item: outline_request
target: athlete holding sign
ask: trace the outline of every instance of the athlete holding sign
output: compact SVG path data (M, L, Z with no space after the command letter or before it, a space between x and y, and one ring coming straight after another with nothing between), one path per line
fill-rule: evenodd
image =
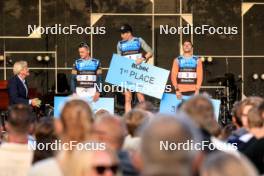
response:
M200 60L198 56L193 55L193 46L191 42L186 40L183 44L183 55L179 56L178 58L174 59L171 74L171 80L174 87L176 91L176 95L178 99L181 99L182 95L195 95L199 94L199 91L202 83L203 77L203 71L201 59Z
M138 37L134 37L132 33L132 27L127 24L123 24L120 29L122 41L119 41L117 45L117 53L121 55L122 56L135 60L136 64L141 64L142 62L146 62L151 56L152 58L152 50L148 45L143 39ZM127 112L131 110L132 93L128 90L124 92L125 96L125 112ZM144 95L142 94L137 92L136 94L139 102L144 102L145 100Z

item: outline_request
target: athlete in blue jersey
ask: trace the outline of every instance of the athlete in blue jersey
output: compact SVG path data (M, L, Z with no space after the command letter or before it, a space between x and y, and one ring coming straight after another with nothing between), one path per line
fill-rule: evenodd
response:
M81 43L79 46L79 52L80 58L76 60L75 61L73 65L71 84L71 88L72 92L77 94L79 96L93 97L93 100L96 101L99 99L100 93L98 88L102 82L102 71L100 61L96 59L90 57L90 51L89 46L85 43Z
M151 58L153 54L152 50L149 46L142 38L138 37L134 37L133 34L132 27L127 24L123 24L120 29L121 35L122 40L118 42L117 47L117 53L127 58L135 60L136 64L142 64L140 63L145 62L150 58ZM127 112L131 110L132 93L128 90L124 92L125 96L125 112ZM144 95L140 93L136 93L139 102L143 102L146 100L145 99Z

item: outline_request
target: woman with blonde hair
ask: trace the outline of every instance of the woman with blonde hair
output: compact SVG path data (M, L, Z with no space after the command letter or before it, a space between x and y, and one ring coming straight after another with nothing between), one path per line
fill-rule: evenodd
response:
M55 126L57 131L56 131L58 135L62 142L63 143L71 144L75 144L69 147L71 148L63 148L61 152L57 156L59 164L61 168L64 173L68 170L68 164L71 160L72 156L72 153L75 149L78 143L82 143L89 140L90 139L92 130L93 114L92 110L88 104L88 103L80 99L75 99L66 103L63 108L59 119L56 121Z
M93 118L93 114L92 110L89 105L85 101L77 99L70 101L66 103L62 110L61 116L60 117L55 124L56 126L57 133L62 141L63 142L68 142L72 141L81 142L86 140L89 139L91 133L92 127Z
M67 168L72 157L72 154L78 143L82 143L89 140L90 138L92 127L93 118L93 114L91 109L87 102L79 99L75 99L66 103L63 108L61 114L60 118L55 120L55 129L57 134L62 147L56 157L55 157L37 162L32 168L29 175L35 176L33 175L44 176L48 175L57 176L62 176L68 170Z

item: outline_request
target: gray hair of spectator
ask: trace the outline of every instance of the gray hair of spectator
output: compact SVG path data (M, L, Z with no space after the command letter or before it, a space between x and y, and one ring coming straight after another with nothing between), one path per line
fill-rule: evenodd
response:
M243 113L243 110L245 106L259 107L264 101L263 102L263 98L254 96L250 96L252 97L248 97L241 102L240 109L239 111L240 115Z
M197 143L201 138L200 133L188 117L184 113L179 113L174 116L158 114L152 118L153 120L147 124L142 131L142 136L141 153L144 167L143 172L144 176L152 175L159 176L187 176L192 175L192 163L198 151L192 150L164 150L161 148L161 142L175 143L177 144L182 143L186 143L190 142Z
M14 75L18 75L21 71L27 67L28 67L28 65L26 61L19 61L15 62L15 63L13 67L13 71Z
M239 157L232 154L227 153L223 152L214 152L210 154L209 154L205 160L201 168L200 175L203 176L231 176L235 175L244 176L257 176L258 174L255 168L254 167L244 156L240 155Z

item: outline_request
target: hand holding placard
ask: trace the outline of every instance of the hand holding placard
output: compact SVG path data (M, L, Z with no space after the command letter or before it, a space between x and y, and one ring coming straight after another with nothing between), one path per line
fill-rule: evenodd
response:
M161 99L166 85L169 74L169 71L155 66L144 63L137 65L134 60L129 59L116 54L114 54L112 58L110 66L106 78L106 82L116 85L120 86L127 89L145 94L154 97Z

